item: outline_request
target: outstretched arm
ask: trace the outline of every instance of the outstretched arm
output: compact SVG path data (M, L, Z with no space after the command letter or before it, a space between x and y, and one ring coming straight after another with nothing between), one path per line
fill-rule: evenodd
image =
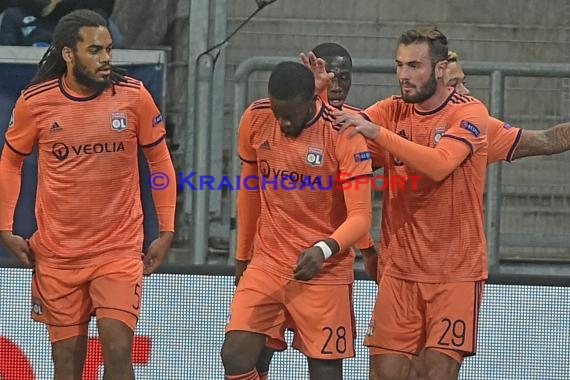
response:
M530 156L543 155L550 155L559 153L570 150L570 123L562 123L545 130L537 131L524 129L522 133L520 141L515 150L512 159L516 159Z
M442 181L458 167L472 152L472 148L463 141L455 139L443 139L436 148L429 147L420 145L411 141L406 140L390 130L383 128L356 115L343 112L334 112L336 125L343 127L352 125L356 127L348 135L353 136L359 133L363 134L368 139L373 140L376 145L402 160L412 169L434 181Z

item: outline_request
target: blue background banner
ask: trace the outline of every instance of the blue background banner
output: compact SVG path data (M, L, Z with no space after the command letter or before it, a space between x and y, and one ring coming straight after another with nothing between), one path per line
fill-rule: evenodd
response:
M30 82L36 71L36 65L21 63L0 63L0 152L4 145L4 139L13 107L22 89ZM13 232L26 238L30 237L37 227L34 214L37 176L37 151L25 159L22 175L22 186L15 214ZM129 75L142 81L152 95L157 105L161 106L164 83L165 64L150 63L148 64L121 64L120 66L126 68ZM158 236L158 224L148 180L149 172L143 153L139 149L139 166L141 182L141 195L145 216L144 224L145 236L143 252L147 248L151 241ZM0 257L11 255L0 245Z

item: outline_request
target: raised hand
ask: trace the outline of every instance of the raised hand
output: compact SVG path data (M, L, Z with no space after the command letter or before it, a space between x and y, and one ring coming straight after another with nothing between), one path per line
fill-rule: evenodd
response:
M313 52L309 52L306 56L304 53L300 53L300 58L303 64L307 67L312 71L315 78L315 92L320 95L323 99L327 99L326 93L334 77L334 73L328 73L326 70L326 65L325 61L321 58L317 58Z

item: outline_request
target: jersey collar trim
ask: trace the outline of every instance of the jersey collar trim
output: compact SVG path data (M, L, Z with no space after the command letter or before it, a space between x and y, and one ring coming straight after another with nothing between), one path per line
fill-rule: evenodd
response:
M321 117L324 111L325 107L325 103L319 98L318 97L317 104L318 102L317 107L318 107L320 103L320 107L318 111L313 118L306 123L305 128L305 129L308 128L317 122Z
M59 87L64 96L71 100L80 102L84 101L88 101L93 99L100 95L101 93L102 92L98 92L92 95L85 97L78 97L71 94L67 91L63 82L63 78L59 78Z
M415 105L413 107L414 113L424 116L434 114L442 110L447 104L455 93L455 90L453 90L446 99L443 103L436 108L432 110L428 111L421 111L417 109Z

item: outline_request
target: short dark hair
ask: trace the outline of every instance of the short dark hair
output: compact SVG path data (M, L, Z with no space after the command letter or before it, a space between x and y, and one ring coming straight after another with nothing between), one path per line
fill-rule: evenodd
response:
M429 53L433 64L439 61L446 60L448 55L448 43L447 38L436 26L424 27L426 28L408 30L402 34L399 40L399 44L408 45L424 42L428 44Z
M290 100L298 96L302 96L305 100L313 97L315 93L315 87L314 76L310 69L299 63L290 61L286 61L278 64L272 72L269 79L268 88L270 97L281 100Z
M107 20L97 12L85 9L81 9L72 12L61 18L57 24L54 30L51 44L39 63L37 72L30 85L57 78L63 75L66 71L66 63L63 59L62 54L62 48L69 47L76 51L77 42L81 40L79 32L82 27L97 27L102 26L108 28Z
M328 42L317 45L312 51L318 58L338 56L346 58L352 67L352 59L350 53L342 46L336 43Z

